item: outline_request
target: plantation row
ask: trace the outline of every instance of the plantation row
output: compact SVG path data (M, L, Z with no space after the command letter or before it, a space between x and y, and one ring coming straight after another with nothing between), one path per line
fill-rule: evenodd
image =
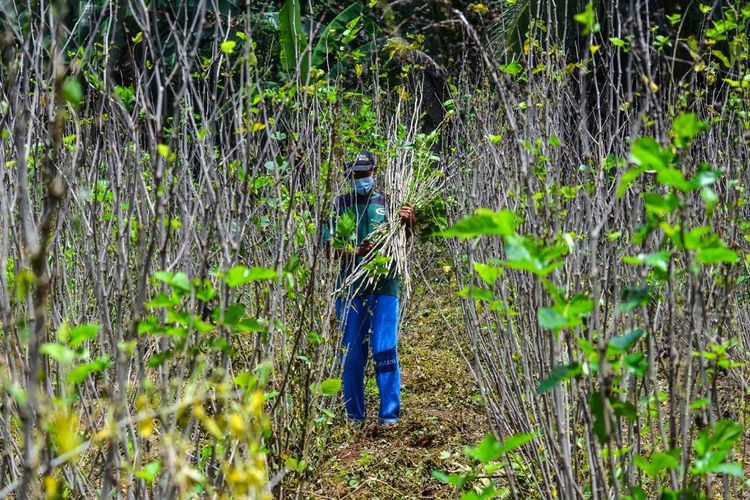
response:
M353 252L356 223L335 213L335 198L353 188L342 167L363 149L377 156L375 184L388 200L377 244L354 277L373 280L395 269L401 274L404 304L423 289L417 266L450 271L465 319L454 332L470 347L469 359L493 433L465 450L474 468L432 472L464 498L709 498L746 496L748 311L745 305L748 252L747 166L750 160L749 7L739 0L689 6L624 4L618 2L499 2L456 5L449 23L460 34L451 54L430 54L429 32L400 37L381 2L347 2L332 12L288 0L244 7L199 1L153 4L93 2L85 12L63 2L33 10L15 4L0 15L0 348L0 497L299 497L328 451L330 432L345 424L341 386L341 334L335 315L339 263L322 242L326 228L336 227L331 245ZM414 236L397 220L404 203L415 207L418 222Z

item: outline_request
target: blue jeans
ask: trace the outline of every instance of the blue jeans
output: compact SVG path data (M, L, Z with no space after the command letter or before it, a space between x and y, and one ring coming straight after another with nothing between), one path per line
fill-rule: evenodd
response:
M343 375L343 390L347 414L352 419L361 420L365 418L364 376L368 357L368 342L372 342L372 350L375 363L375 372L380 398L379 418L383 424L398 421L400 414L400 372L397 353L397 338L399 314L399 297L387 295L366 295L354 297L348 305L342 298L336 300L336 315L343 332L343 351L342 355Z

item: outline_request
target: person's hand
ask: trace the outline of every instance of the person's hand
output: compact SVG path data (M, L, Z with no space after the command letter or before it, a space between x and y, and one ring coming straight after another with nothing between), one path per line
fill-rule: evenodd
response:
M374 244L368 240L364 240L357 248L355 251L355 256L360 257L366 256L374 248Z
M414 209L410 205L406 204L399 210L399 215L401 222L411 228L415 225L416 221L416 215Z

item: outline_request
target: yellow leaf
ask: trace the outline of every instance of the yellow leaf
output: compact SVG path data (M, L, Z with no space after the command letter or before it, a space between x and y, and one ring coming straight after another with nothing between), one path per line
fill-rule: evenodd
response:
M261 416L263 405L265 399L263 391L259 390L254 391L250 401L250 411L254 416L259 417Z
M47 498L56 498L58 494L58 479L51 475L44 476L45 493Z
M257 132L265 129L266 127L266 125L262 123L258 122L253 122L252 127L252 132Z
M219 426L215 420L210 417L206 417L202 422L207 431L211 433L214 437L218 438L222 438L223 434Z
M78 433L78 425L79 421L78 416L65 410L54 415L52 419L52 427L54 430L53 441L59 450L59 454L65 454L75 449L81 442L81 438Z
M169 156L170 150L169 146L165 144L160 144L156 147L158 152L162 157L166 158Z
M227 482L231 484L235 484L244 483L246 480L246 476L244 472L240 469L234 467L227 476Z
M590 45L590 50L592 54L592 55L597 53L596 52L602 47L599 45Z
M233 434L237 437L239 437L243 435L245 428L245 424L242 416L236 413L234 413L229 416L229 426Z
M145 394L140 394L136 400L135 405L136 410L140 412L147 408L148 398L149 397Z
M140 435L144 438L148 438L152 436L154 429L155 425L153 417L149 417L140 422L139 427L139 431Z
M358 78L359 77L361 76L363 72L363 68L361 64L356 64L355 67L355 72Z
M481 15L487 14L490 10L482 3L472 3L468 5L468 9L473 11Z
M248 476L248 483L256 487L260 487L264 486L266 478L265 470L261 469L255 468L250 468L247 474Z

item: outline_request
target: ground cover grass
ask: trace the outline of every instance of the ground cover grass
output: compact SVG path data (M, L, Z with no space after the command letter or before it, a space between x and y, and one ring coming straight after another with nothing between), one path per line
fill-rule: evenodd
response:
M368 366L368 378L366 388L369 420L363 430L347 424L342 417L334 425L326 452L308 480L303 496L307 498L364 499L415 498L451 498L452 488L431 477L431 470L456 472L466 470L470 461L463 453L464 446L475 444L489 431L479 393L463 357L453 329L464 325L458 300L448 280L439 278L416 288L414 296L408 305L402 322L399 341L399 355L402 368L402 419L397 425L382 427L376 424L378 397L372 366Z

